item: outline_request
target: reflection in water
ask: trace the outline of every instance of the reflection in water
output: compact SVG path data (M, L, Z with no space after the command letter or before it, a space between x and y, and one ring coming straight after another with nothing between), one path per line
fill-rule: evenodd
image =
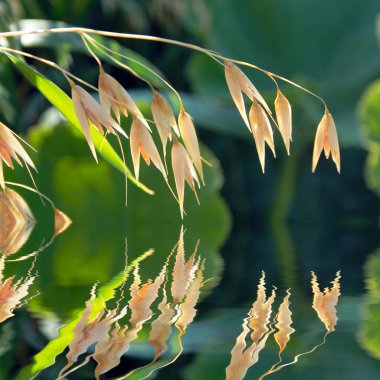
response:
M367 292L364 299L364 303L362 309L363 320L359 332L359 341L362 347L372 356L379 360L380 360L380 332L379 328L380 314L380 248L378 248L368 259L365 265L365 280Z
M21 301L27 297L29 292L29 288L32 284L35 278L31 273L32 273L35 262L34 261L25 278L16 279L13 276L8 278L4 279L5 259L5 255L0 257L0 323L4 322L7 319L14 316L14 310L19 307L22 306Z
M97 363L94 372L95 379L99 379L101 375L119 366L122 356L127 353L132 342L136 340L148 321L155 317L151 324L147 340L154 352L150 363L142 367L133 369L119 379L131 377L138 379L145 378L155 371L171 364L179 357L183 350L182 343L182 337L186 332L187 327L193 322L197 312L196 307L204 281L203 274L206 262L197 255L197 244L194 252L186 261L184 246L184 233L181 229L179 241L155 278L144 282L140 275L140 266L138 262L125 267L123 280L117 290L120 294L114 307L109 309L102 299L95 285L80 317L72 331L74 336L68 346L67 363L60 372L59 378L63 378L85 365L92 359ZM86 357L78 366L72 367L78 362L79 356L87 351L94 344L94 352ZM123 293L131 270L133 274L129 288L128 297ZM160 360L161 356L168 350L169 346L171 350L170 354L167 358ZM169 271L170 261L174 261L172 272ZM112 296L107 302L112 302ZM176 257L172 259L174 251ZM176 332L172 332L175 325Z
M60 210L55 207L53 207L54 211L54 231L53 238L59 235L65 231L70 226L72 222L70 218L64 213Z
M320 320L324 323L327 330L327 334L334 331L338 320L336 311L336 307L340 294L340 272L337 272L336 276L332 284L333 285L330 289L326 287L323 292L320 290L317 277L313 271L312 273L312 279L311 283L314 297L313 298L313 307L316 311Z
M277 318L277 323L274 325L277 331L274 335L275 340L278 345L280 349L279 354L279 359L281 362L281 355L290 339L290 335L296 331L291 327L292 323L292 313L289 307L290 303L289 301L291 293L289 289L286 295L279 307Z
M296 355L293 361L288 363L282 364L282 359L281 355L290 339L290 335L295 331L292 327L292 314L289 307L290 289L287 293L279 307L277 315L271 322L272 308L276 295L274 289L269 299L266 298L265 279L265 274L263 274L258 285L257 298L248 314L248 317L244 318L242 326L243 330L236 340L235 345L231 351L231 359L230 363L226 369L226 380L240 380L244 378L249 368L259 361L259 354L264 347L269 336L277 329L274 338L279 347L279 360L270 369L260 376L259 380L285 367L296 363L300 357L313 352L320 346L325 343L326 336L330 333L334 331L338 320L336 311L336 307L340 294L340 272L337 273L331 288L327 288L322 292L319 287L317 277L313 271L311 283L313 294L313 303L312 307L316 310L318 316L325 326L327 331L324 336L322 343L316 345L309 351ZM247 346L246 340L250 332L251 344Z
M57 235L65 230L69 225L70 219L63 213L54 207L53 203L49 199L44 196L52 205L56 215L54 225L55 231L50 241L31 254L27 255L15 260L7 260L10 261L17 261L24 260L30 257L35 256L35 257L26 277L17 279L13 276L4 279L5 262L7 256L17 253L24 245L27 241L36 223L32 212L25 200L14 190L4 187L0 193L0 294L0 323L13 316L14 316L14 310L22 305L22 301L28 296L30 286L32 285L35 278L32 274L39 252L49 246ZM32 191L37 192L33 188Z
M7 255L15 254L22 248L29 238L35 226L36 222L32 212L27 203L19 193L9 187L5 187L0 194L0 253ZM52 243L55 237L62 233L70 226L72 222L68 216L56 207L50 199L36 190L23 185L15 184L7 182L7 183L21 187L38 194L42 198L48 201L51 205L54 212L54 232L49 242L39 249L38 252L45 248Z
M18 251L25 243L28 239L32 231L35 224L35 220L29 207L23 198L15 191L8 188L5 188L0 194L0 252L6 255L12 254Z
M249 368L259 360L259 353L265 346L268 337L273 331L273 329L268 327L272 311L272 305L276 295L274 290L269 298L266 300L265 278L265 274L263 273L258 286L256 301L253 304L247 318L245 318L242 325L243 329L242 333L237 338L236 343L231 352L231 360L229 365L226 369L226 380L239 380L244 378ZM247 347L246 339L251 330L252 331L251 336L252 343Z

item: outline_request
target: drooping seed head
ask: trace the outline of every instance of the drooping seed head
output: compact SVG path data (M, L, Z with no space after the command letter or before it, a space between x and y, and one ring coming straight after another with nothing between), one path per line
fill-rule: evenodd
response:
M102 126L104 126L107 130L109 132L115 135L118 133L122 134L126 138L128 137L126 133L114 119L110 115L103 106L98 103L88 92L78 85L73 85L71 88L74 108L79 122L82 128L85 137L92 153L97 162L97 157L91 132L89 121L93 123L96 129L102 134L104 134Z
M127 117L129 112L133 115L138 116L145 121L144 117L134 101L130 95L118 81L110 75L101 70L99 76L98 84L99 88L99 92L100 102L109 114L112 109L116 116L118 121L120 122L120 111ZM148 128L150 128L146 122Z
M229 61L225 61L225 74L227 85L229 89L231 96L243 119L249 130L250 127L246 112L245 105L243 97L243 92L250 100L259 102L269 115L271 114L270 109L264 99L260 93L248 78L236 65Z

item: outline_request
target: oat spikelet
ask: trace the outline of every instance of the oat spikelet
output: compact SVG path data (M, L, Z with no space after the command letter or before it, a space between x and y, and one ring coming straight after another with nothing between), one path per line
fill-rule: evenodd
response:
M272 305L275 299L276 295L275 291L273 289L271 296L266 300L265 285L265 273L263 272L262 276L259 283L257 293L257 298L253 304L249 313L250 317L248 321L249 321L249 326L252 330L251 338L254 343L258 344L259 340L263 337L265 333L269 331L268 324L269 324L272 311Z
M0 185L4 190L5 186L3 171L3 160L7 166L14 169L13 162L14 159L21 167L23 162L26 166L36 169L33 162L23 147L14 133L10 129L0 122Z
M130 95L118 81L110 75L104 72L103 68L100 68L99 79L98 78L99 96L101 105L105 108L108 113L111 113L111 108L120 124L120 112L127 117L129 111L132 115L139 116L142 120L142 121L147 128L150 129L148 124L144 118L141 112L134 101Z
M289 102L278 88L277 95L275 101L275 110L278 126L280 132L286 148L288 155L290 154L290 141L292 141L292 113L291 106Z
M107 113L106 109L97 102L88 92L78 85L71 83L72 100L76 115L81 126L85 137L92 153L97 162L97 157L91 133L90 125L89 121L94 124L95 128L102 134L104 134L102 126L106 128L108 132L115 135L119 133L127 138L127 134L125 132L113 118Z
M249 122L247 117L243 95L244 92L251 101L257 100L262 106L268 114L272 114L267 104L257 89L247 77L236 65L229 61L225 61L225 75L227 84L232 98L245 123L249 130L251 130Z
M190 116L183 108L181 108L178 121L179 128L184 144L189 155L201 179L202 183L204 183L204 178L203 174L202 161L197 137L194 125Z
M251 131L253 135L263 173L265 172L265 142L268 144L272 151L275 158L275 150L273 137L273 133L268 116L267 115L260 104L254 100L251 107L249 114L250 123Z
M286 295L283 300L279 308L277 318L277 322L275 326L278 331L273 335L276 341L280 348L279 355L283 352L286 346L290 339L290 335L295 331L291 326L292 322L292 312L290 311L289 304L290 304L289 299L291 294L289 290L288 290Z
M153 98L151 107L152 115L158 131L163 147L164 154L166 154L166 148L167 140L172 140L172 128L179 137L179 132L176 119L169 103L166 98L154 90L153 93Z
M160 170L166 181L167 177L166 172L157 148L149 131L145 126L143 120L139 117L133 116L133 119L130 132L130 145L135 176L137 180L139 179L140 161L140 153L145 161L147 165L150 165L150 161Z
M184 234L183 227L181 227L180 237L178 243L174 266L172 274L171 294L173 299L173 303L177 303L181 302L185 295L190 284L194 277L196 269L198 269L195 262L195 256L196 252L189 258L187 262L185 261L184 238Z
M316 274L312 271L312 278L311 282L313 294L313 307L316 311L320 319L324 324L326 328L328 333L335 331L335 327L338 320L337 316L336 307L340 294L340 272L337 272L331 288L325 288L323 292L320 290Z
M340 173L340 154L338 138L335 123L330 113L326 107L324 115L318 126L315 138L313 154L312 167L312 172L314 172L316 168L322 150L324 151L326 158L329 158L330 152L337 169L338 173Z
M198 201L194 180L200 187L199 180L196 171L190 158L186 150L180 142L176 139L174 139L171 158L172 158L172 165L175 182L180 209L181 217L183 219L184 209L185 180L193 191Z

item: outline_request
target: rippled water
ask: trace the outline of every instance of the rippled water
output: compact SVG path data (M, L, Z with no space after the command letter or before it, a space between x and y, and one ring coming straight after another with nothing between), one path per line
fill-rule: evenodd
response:
M171 379L233 379L273 377L280 379L376 379L380 373L380 336L378 332L380 313L380 253L375 248L378 238L376 224L347 225L331 223L318 231L310 224L274 224L269 228L256 228L250 231L236 224L228 238L228 227L210 229L191 226L137 224L124 229L110 221L87 218L87 224L76 220L70 227L65 217L49 206L39 207L33 224L27 206L11 199L2 211L2 249L5 253L0 260L0 308L0 379L139 379L148 378ZM317 275L312 283L311 270ZM223 218L215 220L216 227ZM340 269L341 278L335 276Z

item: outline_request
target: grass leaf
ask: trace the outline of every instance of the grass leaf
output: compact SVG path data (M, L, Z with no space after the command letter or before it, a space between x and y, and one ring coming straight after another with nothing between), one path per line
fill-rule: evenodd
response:
M56 107L73 127L80 132L80 136L84 137L82 130L75 113L72 101L68 95L55 84L25 62L9 54L4 53L13 63L25 78L28 79L31 84L38 89L43 96L55 107ZM96 150L103 156L106 161L120 171L124 173L124 164L121 158L106 139L98 131L91 127L92 136ZM135 179L135 178L127 167L127 176L130 181L139 187L148 194L153 194L153 191L148 188Z

